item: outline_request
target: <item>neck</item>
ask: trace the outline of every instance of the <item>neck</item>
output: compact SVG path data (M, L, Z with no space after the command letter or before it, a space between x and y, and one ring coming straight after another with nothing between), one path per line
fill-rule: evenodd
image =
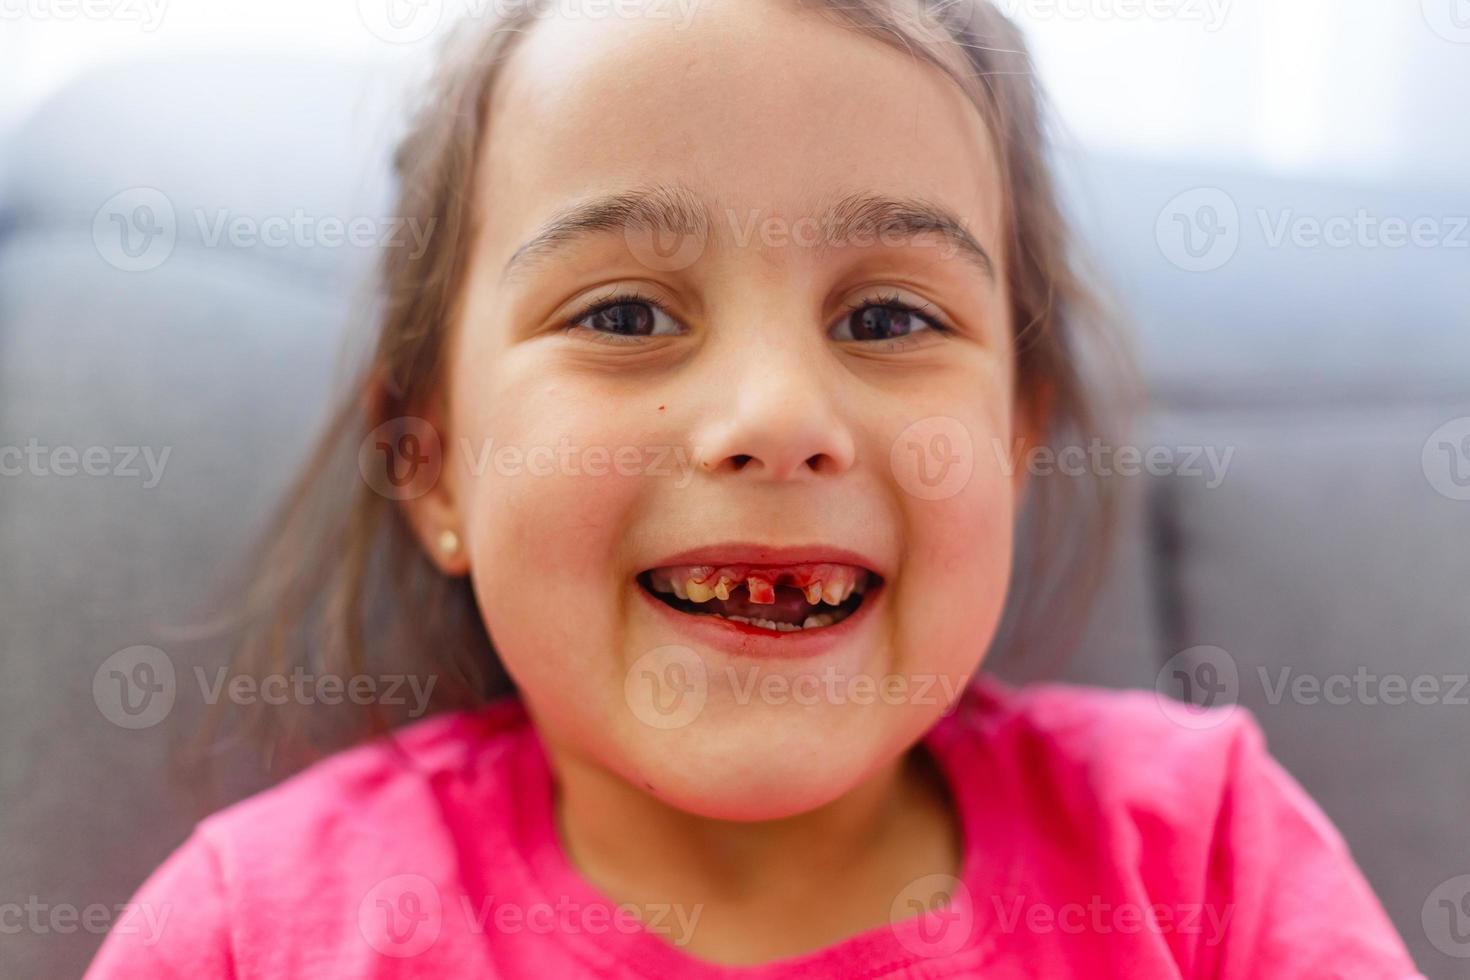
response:
M611 901L642 906L673 903L704 909L705 954L728 960L721 936L728 931L749 943L752 929L765 931L771 942L765 956L789 954L818 947L888 921L892 901L910 881L934 873L960 874L961 838L942 778L925 752L917 749L882 767L843 796L815 810L771 821L729 821L693 815L669 805L584 757L549 744L546 749L556 777L556 827L571 863ZM813 919L812 907L825 909L825 919ZM788 920L801 926L771 926Z

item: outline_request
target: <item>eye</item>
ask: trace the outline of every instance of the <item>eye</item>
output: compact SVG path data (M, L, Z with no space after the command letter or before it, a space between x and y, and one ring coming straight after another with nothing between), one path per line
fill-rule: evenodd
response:
M569 319L563 328L569 332L583 333L591 340L606 343L636 343L643 338L683 334L684 329L660 304L650 298L632 293L626 293L601 300Z
M904 337L927 331L944 334L950 329L940 322L927 305L911 303L895 294L867 298L847 307L846 312L833 327L831 335L836 340L864 342L899 340Z

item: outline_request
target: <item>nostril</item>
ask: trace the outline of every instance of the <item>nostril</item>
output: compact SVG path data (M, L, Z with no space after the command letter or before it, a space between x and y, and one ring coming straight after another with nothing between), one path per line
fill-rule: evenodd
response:
M737 454L732 457L732 461L734 465L735 470L739 471L745 467L753 458L750 454Z
M840 471L841 467L837 459L826 453L818 453L807 458L805 464L812 472L820 474L831 471L832 472Z

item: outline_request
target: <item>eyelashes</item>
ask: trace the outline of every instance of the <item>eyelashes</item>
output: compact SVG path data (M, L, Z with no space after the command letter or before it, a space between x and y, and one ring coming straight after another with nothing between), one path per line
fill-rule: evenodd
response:
M920 321L928 329L942 335L952 332L928 303L913 304L895 293L889 293L866 297L846 307L843 317L839 320L837 326L847 326L850 333L852 317L861 312L872 309L897 310ZM898 340L912 335L911 331L891 337L863 340L853 337L853 341L860 343L876 343Z
M585 306L561 324L561 331L601 343L619 345L637 345L655 337L681 335L688 332L662 303L650 296L633 291L624 291ZM868 347L887 345L891 347L906 346L916 331L908 329L887 337L858 338L852 335L852 317L870 310L896 311L902 316L917 321L922 327L919 333L931 331L939 335L947 335L955 332L928 303L913 303L893 291L868 295L846 306L832 330L846 332L848 336L833 338ZM611 312L628 308L644 308L648 315L643 319L632 322L626 317L610 317ZM646 325L650 332L641 332Z
M598 342L617 344L637 344L650 337L670 334L638 334L614 330L601 330L587 325L587 321L595 319L621 307L646 307L650 309L655 326L661 316L678 328L673 333L681 333L685 330L674 318L664 305L651 297L634 292L625 292L597 301L571 317L562 324L562 331L570 333L578 333Z

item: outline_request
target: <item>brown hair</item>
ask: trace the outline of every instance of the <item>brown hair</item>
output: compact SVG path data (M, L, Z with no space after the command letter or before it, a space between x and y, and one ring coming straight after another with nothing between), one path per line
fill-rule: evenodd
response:
M395 502L372 489L358 472L359 445L377 425L409 415L438 395L448 333L455 318L475 223L470 189L488 120L489 100L505 61L539 15L536 0L525 0L492 23L466 22L450 37L428 90L393 158L400 189L396 215L434 229L425 250L389 249L383 254L376 343L252 558L235 626L242 642L235 670L258 675L302 668L346 677L401 669L436 680L436 707L471 706L512 690L497 660L467 579L447 579L425 557ZM999 150L1008 232L1008 274L1017 352L1017 389L1051 444L1103 434L1110 412L1088 380L1099 367L1126 371L1127 360L1079 271L1048 170L1040 94L1019 31L985 0L795 0L847 27L901 49L947 74L969 95L988 122ZM1090 603L1117 510L1117 487L1096 475L1030 481L1012 594L997 644L1035 654L1067 648ZM325 749L391 726L396 719L378 705L344 724L258 714L241 723L276 749ZM293 754L276 760L289 770L310 757ZM1111 373L1107 392L1124 392L1119 373Z

